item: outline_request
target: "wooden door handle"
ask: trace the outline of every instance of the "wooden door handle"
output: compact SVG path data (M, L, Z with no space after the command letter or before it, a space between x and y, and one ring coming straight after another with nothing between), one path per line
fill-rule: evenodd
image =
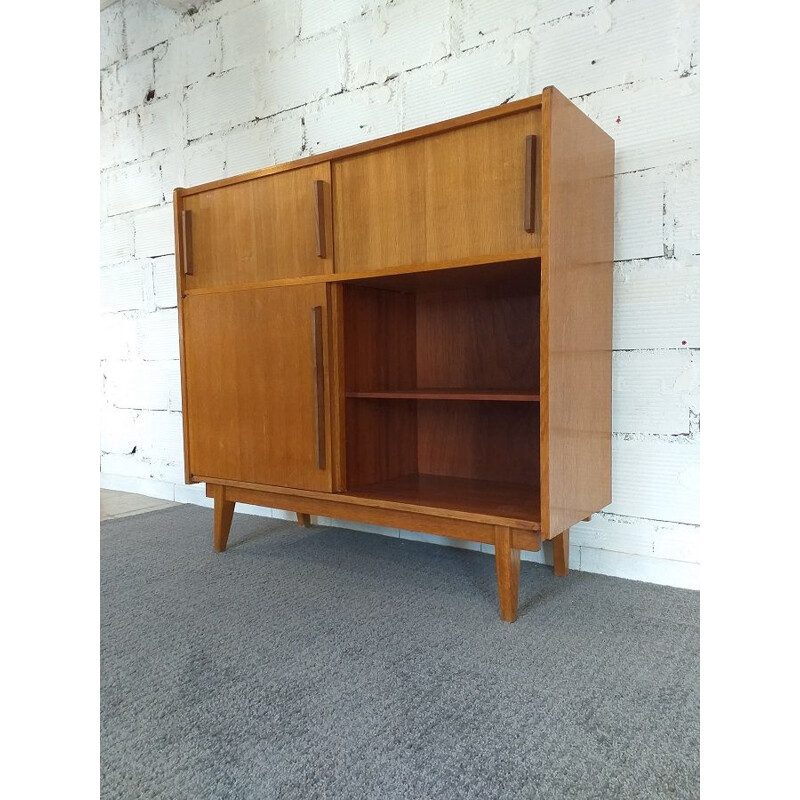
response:
M320 258L326 258L325 216L324 195L325 182L321 180L313 180L313 201L315 217L316 245L316 255Z
M326 466L324 388L323 340L322 327L322 306L314 306L311 311L311 327L314 401L315 419L315 448L317 467L324 470Z
M183 271L185 275L193 275L192 230L192 216L190 210L184 209L182 212L182 223L181 227Z
M537 137L529 134L526 139L525 172L524 209L524 230L532 234L535 228L534 223L535 213L535 185L536 151Z

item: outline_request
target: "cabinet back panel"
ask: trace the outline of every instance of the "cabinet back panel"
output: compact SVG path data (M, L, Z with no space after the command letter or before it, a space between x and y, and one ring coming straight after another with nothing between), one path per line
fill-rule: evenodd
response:
M346 419L347 487L352 489L415 473L417 469L417 403L410 400L383 400L347 399L346 404Z
M344 383L346 391L364 391L377 385L387 388L401 388L415 384L415 321L413 295L362 286L345 286L343 308ZM346 471L348 486L361 486L387 480L414 472L416 468L416 408L413 402L392 402L347 400L345 407Z
M538 486L539 466L539 409L536 403L466 402L459 401L449 402L419 401L417 412L418 470L422 474L440 475Z
M538 274L531 271L530 281L526 287L495 282L485 286L468 286L432 292L421 292L416 297L417 388L464 388L538 391L539 356L538 335L539 331Z
M426 274L398 283L391 277L372 279L368 285L343 285L343 308L345 393L422 389L538 392L539 275L538 262L528 262ZM345 431L347 454L347 486L350 490L411 474L427 474L539 486L539 412L537 402L498 402L491 400L420 400L351 397L346 400Z
M344 286L344 321L345 383L346 391L366 391L376 388L403 388L416 385L415 362L416 336L414 295L362 286Z
M314 180L325 181L323 197L326 242L331 243L330 168L328 162L305 168L284 172L187 196L183 200L183 207L192 213L192 258L193 274L185 276L185 287L191 289L252 283L260 281L332 273L333 265L330 245L326 249L326 258L317 257Z

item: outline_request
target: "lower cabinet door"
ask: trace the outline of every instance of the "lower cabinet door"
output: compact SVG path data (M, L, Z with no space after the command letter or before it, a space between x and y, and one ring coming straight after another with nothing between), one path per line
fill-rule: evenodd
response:
M286 487L326 491L331 489L329 408L326 286L318 284L190 295L183 299L183 350L189 471L193 477L221 479Z

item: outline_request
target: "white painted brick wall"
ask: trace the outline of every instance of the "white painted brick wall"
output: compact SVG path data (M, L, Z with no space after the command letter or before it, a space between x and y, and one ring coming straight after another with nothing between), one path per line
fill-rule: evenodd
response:
M168 42L166 50L155 63L155 85L158 96L170 96L177 101L181 95L175 93L175 88L183 88L220 71L222 53L219 26L215 21L195 29L189 30Z
M613 502L608 510L573 528L571 554L575 568L689 587L699 586L699 13L697 0L364 0L198 0L196 13L180 15L152 0L121 0L100 13L101 159L100 347L102 363L101 468L103 485L206 505L203 487L183 485L172 201L172 189L352 144L536 93L553 83L615 138L617 156L614 295ZM350 525L391 536L418 536L402 530ZM543 564L552 558L548 547L525 557ZM286 513L249 507L242 510L285 519Z
M160 166L158 161L152 160L109 169L104 173L105 183L103 190L109 216L125 212L159 205L163 198L163 192Z
M165 309L144 315L137 320L136 335L136 352L143 360L166 360L179 358L179 350L177 332L177 309Z
M176 266L174 256L167 256L152 259L152 275L155 303L157 308L172 308L177 306Z
M500 104L513 97L523 97L534 92L524 87L529 86L528 64L515 62L512 49L490 47L486 49L476 48L455 59L430 65L400 76L403 117L403 127L407 129Z
M183 122L183 111L180 99L173 97L166 97L147 104L140 112L138 116L138 123L141 140L141 153L144 158L157 152L171 148L181 148L185 137Z
M613 431L617 433L632 433L674 435L688 435L690 431L690 413L699 413L699 354L691 350L640 350L616 352L613 359Z
M129 310L145 310L148 305L147 300L146 283L149 279L148 272L149 265L140 261L133 261L100 268L100 309L102 313L115 312Z
M133 2L126 0L123 3L127 52L129 56L151 49L156 45L173 37L181 22L181 15L156 0L140 0Z
M136 216L134 222L134 250L136 257L151 257L174 253L174 221L172 205L168 204L144 211Z
M310 38L324 32L338 27L357 18L372 6L371 0L317 0L317 2L301 2L301 34L303 38Z
M276 118L250 123L224 134L218 141L224 142L225 174L231 176L259 168L265 164L279 163L296 159L302 155L303 139L303 118L300 111L284 113Z
M362 16L349 25L347 36L347 55L349 68L348 83L349 88L355 88L371 83L384 83L389 76L410 70L444 58L450 51L450 25L449 4L424 0L408 0L392 5L379 5L372 12Z
M222 70L226 71L238 66L250 64L254 58L263 57L270 53L275 53L291 45L298 36L300 27L300 8L298 3L287 3L282 0L267 0L263 2L250 4L221 18L219 24L223 47Z
M185 94L187 121L187 139L192 140L208 134L227 130L236 125L254 119L256 115L255 100L261 96L261 72L248 65L200 80L188 87Z
M309 153L319 153L395 133L401 128L400 105L394 101L396 90L389 85L371 86L341 94L308 105L304 115L306 142Z
M123 62L118 61L105 70L101 71L101 90L102 112L104 116L109 117L136 107L144 103L148 91L154 87L154 57L151 53L135 57Z
M115 409L180 411L181 407L180 382L180 367L174 360L160 361L146 361L120 360L108 362L104 373L105 383L105 396Z
M268 117L286 110L298 107L341 90L344 82L345 60L345 44L343 38L337 31L321 35L313 40L299 40L296 45L266 60L265 71L259 73L263 78L259 85L260 92L256 107L258 117Z
M125 58L126 54L124 28L123 3L118 3L106 9L100 16L100 67L103 69Z
M103 220L100 226L100 265L116 263L132 257L134 252L134 219L127 217L116 217Z

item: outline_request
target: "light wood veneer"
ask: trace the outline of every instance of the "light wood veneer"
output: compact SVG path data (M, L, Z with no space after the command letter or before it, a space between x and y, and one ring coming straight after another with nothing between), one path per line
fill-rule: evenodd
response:
M611 307L614 141L553 88L542 95L371 142L174 192L186 480L205 483L215 505L214 548L225 550L237 501L294 511L301 526L310 525L315 514L494 544L501 618L513 622L517 613L521 549L537 550L550 539L556 575L569 573L569 528L610 502Z

